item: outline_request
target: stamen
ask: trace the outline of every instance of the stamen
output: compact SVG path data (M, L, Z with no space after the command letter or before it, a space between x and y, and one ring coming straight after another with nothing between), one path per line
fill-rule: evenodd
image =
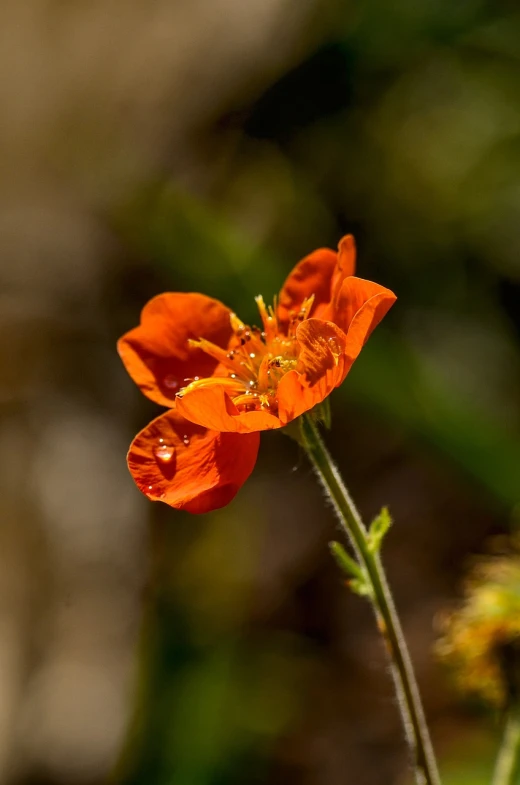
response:
M299 345L295 338L298 325L310 315L314 301L314 294L303 301L298 312L291 314L288 329L281 332L276 315L277 307L276 296L272 306L266 306L262 295L255 298L261 319L263 329L246 325L233 313L230 317L230 322L234 335L230 346L223 348L203 338L199 340L189 340L189 345L199 348L223 366L225 375L202 379L184 380L190 383L180 391L180 395L199 387L220 385L228 392L234 403L244 411L257 410L264 407L276 413L277 407L277 388L280 380L288 372L298 366ZM335 361L338 354L337 346L331 340L326 348L333 354Z
M263 358L258 370L258 387L261 389L266 389L270 386L269 369L271 360L269 355L265 355Z
M288 332L288 337L294 340L297 328L300 323L308 318L314 302L315 297L314 293L303 301L298 312L292 312Z
M263 297L260 295L255 298L259 311L264 329L264 333L263 337L268 345L275 337L278 331L278 325L275 313L272 307L267 308L264 301Z
M218 386L224 387L231 393L241 393L245 387L243 383L232 375L228 377L209 377L196 380L181 389L177 394L180 398L187 392L203 387Z
M225 350L213 343L201 337L199 340L192 339L188 339L188 345L194 348L198 348L218 361L226 365L229 365L229 359Z
M236 351L233 350L228 352L210 341L202 338L198 340L192 339L188 339L188 343L189 345L200 349L223 365L228 369L235 372L239 372L240 366L238 360Z
M238 335L246 329L246 325L239 319L235 313L230 314L230 322L232 330Z
M249 407L256 408L256 403L259 397L255 394L251 394L250 392L247 392L234 398L233 399L233 403L237 406L244 406Z

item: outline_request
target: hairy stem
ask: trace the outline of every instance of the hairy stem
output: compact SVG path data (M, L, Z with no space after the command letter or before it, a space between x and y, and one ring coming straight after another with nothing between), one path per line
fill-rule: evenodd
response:
M407 646L393 600L378 553L369 547L368 533L335 465L321 438L317 426L310 415L303 415L301 419L301 431L303 446L327 494L331 499L341 525L350 541L358 561L366 575L370 590L368 596L373 606L379 629L382 634L389 657L401 715L407 742L411 752L417 785L440 785L440 779L419 692Z
M520 748L520 708L515 706L511 708L507 716L502 739L496 762L493 776L492 785L515 785L518 768Z

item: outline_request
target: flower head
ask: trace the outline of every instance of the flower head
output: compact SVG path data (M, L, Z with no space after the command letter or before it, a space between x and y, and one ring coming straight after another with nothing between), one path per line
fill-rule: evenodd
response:
M520 663L520 559L518 548L520 543L516 540L506 554L484 557L477 561L466 583L465 597L459 608L446 616L443 621L443 635L437 645L437 652L441 660L450 667L457 685L463 692L476 695L491 705L504 707L513 694L517 702L520 697L520 681L518 676Z
M344 379L368 337L396 299L390 290L355 276L355 245L350 234L340 242L338 253L328 249L317 250L296 265L272 306L267 306L261 296L256 297L260 326L247 326L222 303L204 295L192 293L166 293L153 298L143 309L140 325L119 339L118 350L127 370L144 394L158 403L172 409L139 434L130 449L128 460L134 480L147 496L196 512L210 510L227 503L252 471L258 449L258 432L282 427L323 401ZM171 437L179 469L165 473L165 462L161 457L157 431L162 417L172 425L187 422L199 428L197 442L204 441L206 452L199 452L182 441L182 447ZM183 494L189 486L193 492L188 502ZM212 474L211 492L204 486ZM181 473L180 469L186 460L190 468ZM219 470L226 454L225 471ZM192 490L199 482L200 494ZM245 451L250 460L243 460Z

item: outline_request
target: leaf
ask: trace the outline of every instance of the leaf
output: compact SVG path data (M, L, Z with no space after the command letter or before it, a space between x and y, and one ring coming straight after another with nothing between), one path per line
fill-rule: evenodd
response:
M329 431L331 427L331 415L330 398L328 397L313 408L310 413L316 423L321 424Z
M350 555L346 551L342 545L335 541L329 542L329 547L332 555L340 569L347 575L348 579L347 584L352 591L361 596L372 596L372 591L366 575L364 571Z
M383 507L380 513L371 523L368 534L368 547L372 553L378 553L381 548L382 542L392 523L392 519L387 507Z

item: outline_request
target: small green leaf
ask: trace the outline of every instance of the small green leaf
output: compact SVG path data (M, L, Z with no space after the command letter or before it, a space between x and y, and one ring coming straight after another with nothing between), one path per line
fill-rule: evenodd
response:
M331 427L331 414L330 399L327 397L313 408L310 413L313 419L318 424L322 424L329 431Z
M340 543L334 541L329 543L329 547L332 555L342 572L346 574L348 578L347 582L350 589L355 593L361 596L371 596L371 587L363 570L356 562L346 551Z
M371 589L366 580L352 579L348 582L349 588L356 594L363 597L371 597L372 595Z
M280 432L285 435L297 442L300 446L304 447L304 442L302 437L300 420L302 418L297 418L281 429L280 428Z
M329 547L332 555L339 567L349 577L353 577L359 580L364 580L364 575L360 566L355 561L346 551L340 543L336 541L329 542Z
M392 519L387 507L383 507L380 513L371 523L368 534L368 544L369 550L373 553L377 553L381 548L382 542L392 523Z

